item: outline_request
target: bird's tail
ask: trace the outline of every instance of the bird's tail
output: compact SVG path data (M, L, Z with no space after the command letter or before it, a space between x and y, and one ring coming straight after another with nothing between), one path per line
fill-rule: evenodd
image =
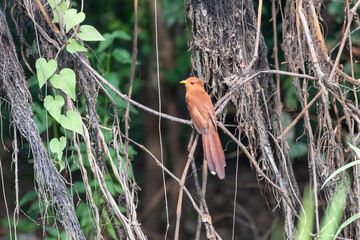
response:
M202 139L203 145L204 155L208 163L208 166L212 174L217 174L220 179L223 179L225 176L225 169L224 169L226 164L225 161L224 151L223 151L219 136L211 120L209 120L208 124L209 128L208 130L208 134L202 133Z

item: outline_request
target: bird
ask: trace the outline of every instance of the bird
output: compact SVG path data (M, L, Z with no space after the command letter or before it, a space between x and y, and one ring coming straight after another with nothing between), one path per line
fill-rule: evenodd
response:
M224 152L221 143L217 130L217 123L215 111L210 97L205 90L203 86L203 82L201 79L194 77L190 77L185 80L179 82L185 85L186 89L186 94L185 98L189 112L195 128L198 133L202 135L202 140L203 150L204 156L208 163L209 170L213 175L217 174L220 179L225 179L225 165L226 165Z

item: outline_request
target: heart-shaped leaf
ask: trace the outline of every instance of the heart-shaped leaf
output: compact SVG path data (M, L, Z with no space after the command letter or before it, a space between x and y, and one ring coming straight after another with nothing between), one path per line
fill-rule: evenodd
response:
M57 158L60 162L61 161L63 153L63 151L66 146L66 139L63 135L62 138L61 136L59 141L57 138L53 138L50 142L50 149L52 153L56 153L57 154Z
M47 0L47 1L52 9L56 8L55 7L55 0Z
M66 2L62 2L58 5L59 7L62 18L64 18L65 14L68 10L68 4L67 6ZM55 5L52 9L54 17L52 21L54 23L58 23L59 21L57 12L55 7Z
M104 38L93 26L89 25L84 25L80 26L80 33L78 33L78 37L83 40L86 41L102 41L106 40Z
M81 121L81 117L78 113L71 110L67 111L66 116L65 115L61 115L60 120L60 124L65 128L76 132L82 135L83 134L82 130Z
M84 21L85 17L85 14L82 12L77 13L77 10L75 9L70 9L65 13L64 20L65 18L66 28L66 32L69 32L70 29L76 25L79 24Z
M75 39L71 39L70 38L69 43L66 47L66 50L71 53L79 52L83 51L87 52L87 51L80 43L80 42Z
M58 74L54 74L50 79L51 84L56 88L61 90L68 95L75 101L75 91L76 79L75 74L73 70L68 68L65 68L60 71L60 75Z
M44 106L52 117L59 122L60 122L61 116L61 109L65 102L62 96L61 95L57 95L56 94L55 99L50 95L49 95L45 97L44 102Z
M39 82L39 86L41 89L44 84L45 84L46 80L54 74L57 68L57 63L56 61L52 59L48 62L43 58L38 58L36 62L37 77Z

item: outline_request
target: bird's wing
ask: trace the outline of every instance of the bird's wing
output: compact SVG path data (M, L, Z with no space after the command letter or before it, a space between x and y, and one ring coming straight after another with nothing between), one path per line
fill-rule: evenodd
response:
M201 114L196 106L191 106L193 107L189 107L189 111L194 124L195 128L200 134L203 133L207 134L208 132L208 124L207 122Z
M207 105L207 110L211 118L211 120L215 127L216 132L217 130L217 123L215 111L212 105Z

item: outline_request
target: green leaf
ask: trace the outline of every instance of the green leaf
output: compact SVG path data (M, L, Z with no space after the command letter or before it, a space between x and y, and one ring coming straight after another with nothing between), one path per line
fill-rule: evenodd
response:
M356 161L351 162L341 167L332 173L325 181L321 188L322 189L326 184L328 182L338 174L343 171L355 165L360 164L360 160L356 160ZM348 144L355 152L358 158L360 158L360 149L349 143Z
M327 183L338 174L343 171L357 164L360 164L360 160L356 160L356 161L351 162L341 167L332 173L325 181L321 188L322 189L326 184Z
M305 156L308 152L308 147L306 143L299 142L295 143L291 141L288 141L288 142L290 149L289 154L291 158L295 158Z
M65 115L61 115L60 119L60 123L63 127L72 131L74 131L82 135L83 134L82 130L81 121L81 117L78 113L71 110L70 110L68 111L67 112L65 117Z
M284 128L285 128L291 124L293 120L290 114L286 112L284 112L281 116L282 119L281 120ZM295 140L295 128L291 128L291 129L287 134L285 137L288 142L294 142ZM291 150L291 147L290 148Z
M337 239L337 237L343 229L344 228L348 225L360 218L360 213L357 213L351 217L342 224L339 228L335 234L334 239Z
M78 37L83 40L86 41L102 41L106 40L104 38L93 26L89 25L84 25L80 26L80 33L78 33Z
M29 203L34 200L37 199L37 194L34 189L30 190L21 198L21 199L19 203L20 206L24 206L22 205Z
M66 146L66 139L63 135L61 138L60 136L60 140L56 138L53 138L50 142L50 149L52 153L56 153L57 154L57 158L60 162L62 160L63 152Z
M286 78L283 85L284 89L286 89L285 97L284 102L286 107L289 108L296 110L298 105L297 94L295 89L292 84L293 84L291 79L290 78Z
M46 80L54 74L57 68L57 63L56 61L52 59L48 62L43 58L38 58L36 62L37 77L39 82L39 86L41 89L44 84L45 84Z
M111 33L107 33L103 34L105 41L100 42L99 44L98 51L101 52L105 50L107 48L113 43L115 39L119 39L128 41L132 39L131 38L126 32L119 30L117 30Z
M98 50L96 51L100 52L104 51L106 49L113 43L114 39L111 34L107 33L106 32L103 36L105 40L105 41L100 42L99 45Z
M58 74L54 74L50 79L51 84L55 87L55 88L60 89L69 96L75 101L75 93L76 79L75 74L73 70L68 68L65 68L60 71L60 75Z
M116 38L129 41L132 39L126 32L119 30L114 31L111 35L114 39Z
M82 181L78 181L74 183L74 185L76 189L76 190L79 194L86 193L86 188L83 182Z
M302 203L304 211L300 211L300 218L298 219L297 228L297 235L296 239L299 240L311 240L311 234L313 230L314 216L314 198L313 193L308 185L304 188Z
M358 158L360 158L360 149L353 145L349 143L348 144L355 152Z
M318 240L323 240L334 239L334 233L338 230L338 226L342 218L344 209L345 209L346 199L347 199L350 187L350 182L348 177L342 177L338 182L335 191L324 215L321 222L320 230Z
M106 226L106 230L109 235L110 235L112 239L116 239L117 237L115 233L115 231L112 226L112 225L108 223Z
M58 5L59 7L62 18L64 18L65 14L68 10L68 4L67 6L66 2L62 2ZM54 23L58 23L59 21L57 12L55 7L55 5L52 9L54 17L52 21Z
M66 50L71 53L79 52L83 52L83 51L87 52L86 48L82 46L80 42L75 39L70 39L69 42L66 47Z
M55 7L55 0L47 0L47 1L52 9L56 8Z
M44 106L52 117L59 122L60 122L61 116L61 109L65 102L62 96L61 95L57 95L56 94L55 99L50 95L49 95L45 97L44 102Z
M112 55L118 62L123 63L131 63L131 55L128 51L124 49L117 48L113 51Z
M57 228L53 227L46 226L45 229L48 235L52 237L60 237L58 236L59 234L59 230Z
M82 12L77 13L77 10L75 9L70 9L65 13L64 17L66 25L66 32L69 32L70 29L76 25L79 24L85 20L85 14Z

